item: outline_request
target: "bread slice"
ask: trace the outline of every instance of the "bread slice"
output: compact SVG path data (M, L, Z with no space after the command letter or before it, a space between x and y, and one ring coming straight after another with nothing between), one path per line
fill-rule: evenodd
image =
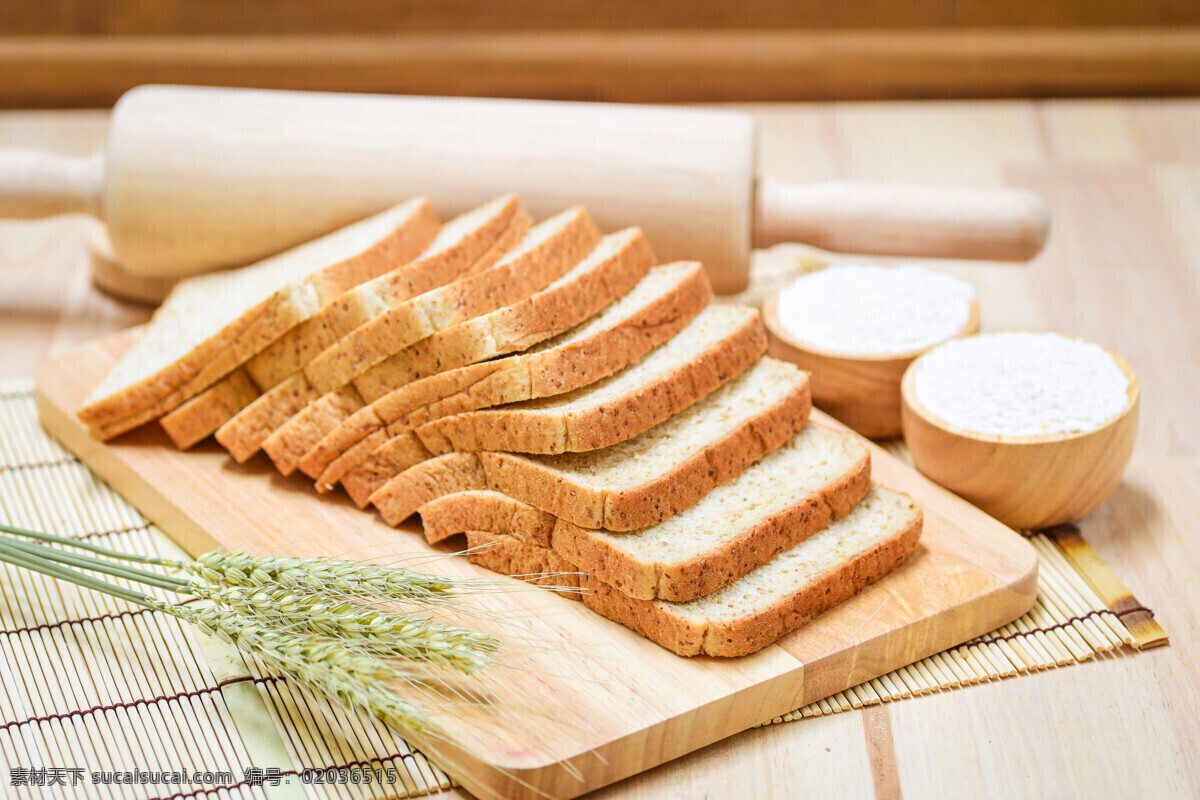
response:
M532 225L532 219L522 207L516 195L508 193L449 221L425 250L408 265L368 282L337 298L306 323L290 331L248 363L246 368L254 382L265 391L305 367L310 361L360 327L413 298L448 284L466 275L478 273L489 268L521 243Z
M365 439L350 456L360 456L358 465L344 482L350 495L360 506L385 480L436 454L460 451L497 450L547 454L598 449L631 438L693 404L750 366L766 350L767 338L757 310L748 307L719 305L708 307L683 330L640 363L595 384L550 399L443 418L411 430L402 430L369 454L359 452L372 445Z
M390 392L348 418L307 453L299 466L309 475L317 474L317 491L328 492L344 479L347 490L361 507L386 476L367 463L376 450L389 445L389 439L411 431L419 425L448 415L501 404L556 395L590 384L634 362L685 327L711 300L711 289L702 266L696 262L679 262L652 269L630 292L591 320L522 354L436 374ZM411 446L401 441L396 447Z
M695 504L715 486L734 478L756 460L786 443L808 418L812 405L807 374L791 364L764 357L753 367L691 407L632 439L600 450L544 456L492 452L447 454L418 464L386 482L369 498L389 524L398 524L432 499L451 492L489 487L586 528L633 530L656 524Z
M392 308L366 322L316 356L304 369L319 391L330 392L348 383L375 365L421 339L470 319L518 301L553 282L578 263L600 243L602 234L582 207L574 207L534 227L519 244L494 267L474 274L424 296L423 302Z
M554 550L576 566L630 596L641 599L664 599L682 602L712 593L847 514L866 494L870 478L870 453L855 436L809 424L798 434L733 480L716 487L695 505L652 527L623 533L586 529L561 519L556 523L550 543Z
M725 382L741 373L767 351L767 336L756 308L721 304L708 307L681 332L637 364L599 382L563 395L447 417L418 427L416 433L431 453L486 450L548 454L586 451L606 447L635 436L702 399Z
M436 498L418 508L426 540L432 545L457 534L485 532L507 536L541 547L549 548L557 517L499 492L485 489L460 491Z
M525 350L583 323L632 290L657 262L649 242L640 228L629 228L604 237L586 258L547 288L516 304L455 326L397 353L355 379L354 384L364 398L372 402L415 380L510 353Z
M85 400L77 416L95 434L107 438L158 416L212 384L255 354L288 329L317 311L321 305L352 286L410 260L436 236L440 224L427 198L418 198L249 267L194 277L180 282L159 308L141 336L119 360Z
M585 606L636 631L679 655L741 656L758 651L864 589L899 567L918 544L923 522L922 512L907 496L874 485L862 502L848 515L719 590L689 602L635 599L587 574L580 576ZM535 546L523 543L526 550Z
M187 448L210 435L263 392L303 368L310 359L371 318L388 309L463 276L490 267L525 235L533 221L510 193L450 221L416 258L388 272L330 297L315 314L284 333L236 371L162 418L163 427L177 447ZM245 390L252 385L258 389L252 393Z
M583 575L551 549L529 544L513 537L488 531L465 531L469 549L464 553L470 562L484 567L500 574L516 577L528 583L544 586L569 599L578 601L584 599L580 587Z
M554 550L572 564L635 598L686 601L708 594L762 564L846 514L866 496L870 478L870 453L856 437L809 423L794 438L732 480L715 488L694 506L661 523L642 530L622 533L585 529L493 490L462 491L435 499L418 508L427 539L433 544L459 532L488 531Z
M653 251L640 229L632 228L604 237L592 252L561 277L542 290L511 305L455 325L405 349L368 372L364 379L385 368L392 386L526 347L562 332L587 319L629 291L646 273L654 263ZM353 384L330 394L310 406L272 434L262 446L283 473L288 475L325 434L366 405L361 381L357 378Z
M517 247L492 266L389 308L307 363L303 369L271 388L218 430L217 439L241 463L256 453L269 435L308 404L347 384L355 368L365 371L378 360L436 332L521 299L556 280L599 242L601 233L583 208L573 208L533 227Z

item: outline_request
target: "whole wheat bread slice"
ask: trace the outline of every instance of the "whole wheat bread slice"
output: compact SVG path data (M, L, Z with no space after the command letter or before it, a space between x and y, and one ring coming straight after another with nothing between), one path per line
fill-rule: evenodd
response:
M334 463L334 469L351 460L358 462L339 476L350 497L361 507L384 482L439 452L497 450L532 453L552 453L598 449L631 438L694 403L749 366L766 348L766 338L757 311L745 307L709 306L679 333L641 362L597 383L546 402L523 403L496 410L496 427L488 429L490 413L478 422L468 419L464 425L456 415L409 430L401 430L377 446L372 443L383 436L368 436ZM452 439L433 426L452 425ZM388 426L389 435L398 426Z
M308 362L303 369L271 388L218 430L217 439L241 463L257 452L267 437L311 402L349 383L341 378L356 368L364 371L377 362L381 351L384 357L434 333L524 298L556 280L597 244L602 235L582 208L574 208L533 227L519 245L495 264L389 308ZM363 344L362 358L355 357L357 343Z
M764 357L756 365L691 407L627 441L595 451L544 456L493 452L448 454L422 462L394 477L373 493L370 499L389 524L397 525L424 504L444 494L471 489L491 488L587 528L634 530L658 523L694 505L716 486L734 478L756 460L786 443L807 419L812 405L807 374L791 364Z
M742 656L759 650L853 596L899 567L918 545L924 515L907 496L874 485L860 504L846 516L726 586L706 596L684 603L633 598L597 579L583 574L580 579L585 606L638 632L679 655ZM483 537L475 537L476 546L486 543ZM522 542L524 549L536 547Z
M418 427L416 433L432 454L484 450L547 454L595 450L629 439L695 403L749 367L767 350L767 336L757 310L749 306L711 305L678 334L634 366L591 385L563 395L445 417Z
M187 448L210 435L263 392L301 369L310 359L361 324L387 309L463 276L490 267L523 237L533 222L514 195L505 195L450 221L415 259L379 276L331 296L317 312L276 339L238 369L162 418L162 426L177 447Z
M361 285L337 298L309 321L291 331L246 364L246 370L261 389L266 390L303 368L313 359L361 326L378 318L405 302L471 274L486 270L519 245L534 222L515 195L508 193L447 222L426 249L409 264Z
M618 532L586 529L564 520L557 521L551 537L551 547L571 563L633 598L688 601L715 591L846 515L865 496L870 480L870 451L853 435L810 424L788 442L730 481L716 487L696 504L661 523L638 531Z
M547 287L511 305L455 325L403 350L368 372L371 376L385 366L396 385L498 355L523 349L558 334L592 316L629 291L651 268L655 257L641 229L633 228L604 237L583 260ZM358 379L353 384L325 396L305 409L264 441L263 448L284 474L289 474L325 434L367 404Z
M604 237L592 252L571 270L545 289L511 306L470 320L435 335L397 353L354 379L354 384L365 399L372 402L415 380L503 355L525 350L585 322L630 292L657 262L650 243L640 228L629 228Z
M359 505L387 479L438 453L489 450L547 454L598 449L629 439L695 403L750 366L766 350L766 336L757 310L742 306L710 305L678 334L635 365L587 387L546 400L521 403L490 411L451 416L397 434L360 460L359 465L343 477L348 492ZM371 445L364 439L361 449Z
M619 371L677 333L708 305L712 292L702 265L696 262L679 262L652 269L631 291L591 320L522 354L440 373L399 388L360 410L323 437L302 459L300 467L309 475L317 474L317 491L331 491L345 476L347 489L361 507L381 482L367 460L393 438L441 417L501 404L556 395L584 386Z
M787 443L732 480L717 487L694 506L661 523L642 530L621 533L585 529L493 490L465 491L440 497L418 508L427 539L433 544L457 533L489 531L542 547L549 547L578 568L635 598L687 601L715 591L850 512L866 494L870 478L870 453L856 437L809 423Z
M583 599L583 593L580 588L584 576L575 567L549 548L529 544L514 537L488 531L465 531L468 547L465 554L469 561L497 573L514 577L531 584L542 586L568 599L579 601Z
M77 417L96 435L108 438L160 415L201 391L262 350L285 331L317 312L324 303L355 285L409 261L436 236L440 224L427 198L418 198L248 267L194 277L180 282L163 303L136 342L127 350L82 404Z
M532 228L516 247L492 268L475 273L423 296L423 301L394 307L371 319L313 358L304 371L320 391L329 392L347 384L380 362L420 340L465 321L522 300L556 280L578 263L600 243L602 234L582 207L574 207Z
M457 534L472 532L486 532L513 537L518 540L549 549L557 517L502 493L486 489L476 489L447 494L431 500L418 508L426 540L432 545Z

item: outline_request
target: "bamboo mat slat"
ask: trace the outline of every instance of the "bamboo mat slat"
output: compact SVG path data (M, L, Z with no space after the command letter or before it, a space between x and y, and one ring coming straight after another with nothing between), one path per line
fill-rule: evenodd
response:
M64 784L43 789L50 797L148 798L355 798L416 797L449 788L451 779L395 733L367 716L349 714L224 644L195 634L175 618L0 564L0 762L10 765L4 786ZM1166 633L1071 526L1029 536L1039 555L1039 596L1030 613L996 631L763 723L769 724L827 715L1060 667L1119 650L1131 651L1167 643ZM12 524L100 542L117 549L171 556L184 555L167 537L38 426L31 380L0 382L0 518ZM180 771L189 781L112 786L93 782L92 772ZM375 784L337 782L355 768L376 775ZM329 770L333 781L317 785L300 779L315 770Z

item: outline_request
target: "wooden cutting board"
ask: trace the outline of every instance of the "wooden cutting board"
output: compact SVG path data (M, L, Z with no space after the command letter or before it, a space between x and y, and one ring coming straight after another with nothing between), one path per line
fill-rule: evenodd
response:
M909 493L926 511L922 543L908 562L890 577L757 654L737 659L681 658L565 599L537 589L491 594L479 601L488 609L504 611L508 622L471 622L490 627L515 645L488 685L496 703L491 711L442 713L436 718L446 737L436 742L417 732L410 738L440 761L467 789L481 797L573 797L636 773L1006 624L1030 609L1036 597L1037 561L1033 548L1018 535L871 444L874 476L883 484ZM215 548L365 558L429 557L432 551L415 528L397 531L339 495L318 496L304 476L281 477L263 456L239 466L211 441L184 454L174 449L158 426L147 426L105 445L91 439L71 413L132 338L126 333L100 340L44 364L37 375L39 410L45 427L192 554ZM496 578L460 558L438 558L421 566L428 571ZM819 422L837 425L817 411Z

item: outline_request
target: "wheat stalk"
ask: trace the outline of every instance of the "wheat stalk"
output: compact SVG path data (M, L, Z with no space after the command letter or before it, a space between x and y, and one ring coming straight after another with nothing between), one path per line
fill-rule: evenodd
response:
M409 570L336 560L265 557L211 553L193 561L139 557L72 539L1 525L0 560L168 614L259 658L272 667L353 709L363 709L388 723L414 730L428 729L430 722L425 709L394 694L394 688L426 688L431 666L468 674L491 664L500 643L491 635L409 613L398 613L359 603L348 598L440 602L453 601L452 590L470 585ZM97 573L212 602L210 607L183 607L93 575ZM179 569L192 575L189 580L111 560L118 559ZM88 555L26 541L16 537L69 545L96 555Z
M370 597L384 600L433 602L448 597L456 587L456 582L404 568L330 559L265 556L255 556L243 553L230 554L214 551L202 555L193 561L162 561L163 566L172 567L209 582L249 588L268 586L288 587L340 597Z
M470 673L489 664L499 645L495 638L485 633L410 614L401 614L315 593L298 591L282 586L247 589L239 587L219 587L208 584L194 584L189 588L192 594L230 608L244 615L266 618L290 630L335 638L357 649L377 655L426 662Z

